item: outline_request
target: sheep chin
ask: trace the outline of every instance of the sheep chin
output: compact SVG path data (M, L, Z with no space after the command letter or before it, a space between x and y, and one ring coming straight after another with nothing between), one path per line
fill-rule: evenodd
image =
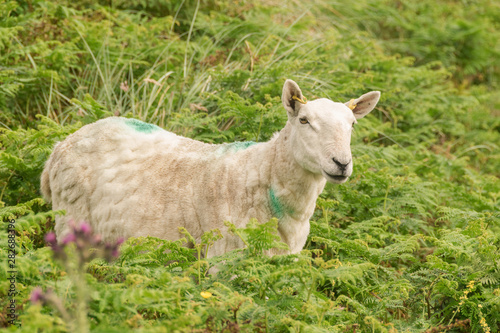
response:
M346 182L349 177L348 176L340 175L336 175L330 174L323 170L323 175L327 180L329 182L335 184L341 184L345 182Z

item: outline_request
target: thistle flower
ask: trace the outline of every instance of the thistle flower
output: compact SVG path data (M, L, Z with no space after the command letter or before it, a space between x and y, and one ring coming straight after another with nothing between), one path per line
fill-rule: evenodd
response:
M51 232L45 235L45 241L50 244L56 243L56 236L54 232Z
M58 310L61 314L64 320L68 323L72 321L72 320L64 306L64 304L60 298L53 292L49 289L44 293L40 287L35 287L32 292L30 298L31 303L41 303L41 305L49 305Z
M67 254L65 250L70 244L74 244L76 248L76 253L78 260L78 265L81 269L87 261L88 262L99 256L103 257L107 261L111 261L119 256L119 246L123 243L124 239L118 239L115 243L104 244L100 235L93 235L91 226L87 222L83 222L78 225L73 221L70 222L71 230L68 234L67 233L60 244L57 243L55 234L53 232L49 233L45 236L45 239L52 249L53 251L54 258L59 259L65 263L68 259ZM97 251L91 251L90 248L95 248Z
M30 301L33 303L41 303L43 304L45 300L45 296L41 288L39 287L35 287L37 288L34 288L30 296Z
M124 242L124 238L119 238L115 243L109 244L109 243L104 245L104 251L103 256L106 261L111 261L119 256L119 246Z
M64 261L67 257L65 252L64 250L64 246L65 245L61 246L57 243L57 241L55 233L51 232L47 234L46 233L45 239L48 244L51 248L52 249L54 258L59 259Z
M68 234L63 238L62 243L62 244L67 245L65 244L71 243L76 241L76 235L74 233L70 233Z
M84 233L86 235L90 235L92 230L90 225L88 223L84 222L80 224L80 231Z

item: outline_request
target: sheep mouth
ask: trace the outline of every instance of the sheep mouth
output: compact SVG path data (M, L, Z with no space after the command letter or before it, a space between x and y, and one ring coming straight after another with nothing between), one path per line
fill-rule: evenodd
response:
M330 174L327 172L323 170L324 173L330 178L340 183L340 182L344 182L346 181L348 177L343 175L334 175Z

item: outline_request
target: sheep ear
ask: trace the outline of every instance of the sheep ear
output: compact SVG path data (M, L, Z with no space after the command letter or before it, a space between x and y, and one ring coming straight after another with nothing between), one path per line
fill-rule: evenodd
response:
M301 90L297 84L294 80L287 79L284 84L283 88L282 97L283 106L287 111L289 117L295 117L298 113L302 104L293 97L303 100L303 96Z
M381 95L379 91L372 91L365 94L356 99L349 101L344 104L349 107L352 111L356 119L362 118L373 110L377 104Z

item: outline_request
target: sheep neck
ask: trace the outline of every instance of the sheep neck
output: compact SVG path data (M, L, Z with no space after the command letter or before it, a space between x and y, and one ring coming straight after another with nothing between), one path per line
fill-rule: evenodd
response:
M271 173L270 185L267 190L272 214L281 220L288 218L301 221L308 220L313 211L317 198L324 188L326 181L322 175L315 174L301 167L296 161L293 154L290 138L291 130L291 124L287 122L285 128L276 136L268 142L271 151L268 155L271 159L270 163Z

